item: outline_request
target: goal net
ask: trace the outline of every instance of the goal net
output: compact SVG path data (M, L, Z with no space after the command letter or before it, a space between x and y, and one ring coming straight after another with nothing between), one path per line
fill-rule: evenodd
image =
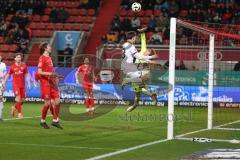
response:
M168 93L168 139L174 139L174 138L190 140L199 140L239 142L240 138L240 44L239 26L235 25L219 24L213 24L190 22L172 18L170 28L169 70L169 83L175 88Z

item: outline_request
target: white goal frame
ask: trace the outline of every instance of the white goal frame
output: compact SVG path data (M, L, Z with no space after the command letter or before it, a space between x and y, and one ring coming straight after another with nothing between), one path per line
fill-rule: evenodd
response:
M215 47L214 45L215 35L220 33L213 30L208 29L204 29L195 25L175 18L171 18L170 23L170 34L169 55L169 85L171 85L173 89L168 93L168 124L167 135L167 139L170 140L183 137L184 135L188 135L194 133L200 132L212 129L228 129L232 130L229 128L221 128L228 124L225 124L218 126L213 127L213 96L214 74L214 51ZM204 33L209 35L209 54L208 81L208 106L207 127L204 129L197 131L195 131L181 135L175 136L174 133L174 99L175 77L175 71L176 43L176 33L177 25L192 29L199 32ZM221 33L219 34L229 37L233 37L229 34ZM240 122L240 120L235 122L230 122L232 123L236 123ZM185 139L187 138L182 138Z

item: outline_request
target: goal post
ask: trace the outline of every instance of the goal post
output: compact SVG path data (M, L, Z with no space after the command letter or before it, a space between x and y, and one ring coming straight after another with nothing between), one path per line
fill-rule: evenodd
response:
M230 26L224 25L220 26L216 29L207 25L203 25L185 21L174 18L171 18L170 23L169 61L169 77L168 81L173 89L168 94L168 114L167 139L173 139L177 137L181 137L192 134L195 136L209 137L214 139L215 134L218 139L229 139L231 140L236 138L240 133L240 131L234 138L227 135L233 135L231 131L235 131L240 130L240 109L236 106L233 110L231 107L221 107L221 105L225 105L225 95L229 95L229 98L235 99L239 99L238 94L240 91L240 79L237 72L232 71L233 65L235 65L236 61L240 61L233 56L222 62L215 63L215 59L218 59L218 54L219 46L225 46L221 44L231 43L228 47L231 51L231 46L240 46L240 35L233 32L235 26ZM187 88L192 91L194 95L199 94L205 94L205 96L192 101L203 101L207 106L200 108L189 108L189 110L198 111L196 114L196 120L198 124L191 122L193 126L188 125L189 128L181 132L178 136L175 132L176 126L181 123L176 124L175 110L178 103L175 102L179 100L176 96L179 89L179 85L181 89L183 88ZM199 69L198 71L186 71L187 77L192 77L189 79L196 79L196 84L188 83L190 84L182 84L178 81L176 81L176 77L180 75L184 76L185 72L176 71L176 64L178 60L184 57L190 61L195 65L198 63L202 66L203 70ZM179 45L178 36L179 32L189 32L193 33L191 38L188 38L192 41L191 48L199 48L198 51L188 50L184 53L182 51L184 47ZM219 137L217 134L221 134L221 130L219 133L215 133L209 132L215 129L221 129L227 130L227 125L231 126L228 131L229 131L224 138ZM204 61L194 62L197 53L198 58L201 59L201 53L204 52L207 54L203 56ZM199 36L202 36L201 40L201 44L194 43ZM217 64L222 64L220 71L218 71ZM188 107L183 107L178 110L188 110ZM238 52L240 48L236 47L234 51ZM229 32L225 32L223 28L227 28ZM215 125L214 122L219 122L220 125ZM201 132L206 132L206 134L196 134ZM200 122L201 120L203 124L197 126ZM222 121L220 116L225 117ZM195 130L200 126L201 126L201 129ZM235 128L237 123L239 128ZM184 41L185 37L180 40ZM217 25L209 25L213 27ZM231 85L233 81L235 85ZM192 128L192 132L188 132ZM187 87L181 87L185 85ZM219 96L223 94L223 97Z

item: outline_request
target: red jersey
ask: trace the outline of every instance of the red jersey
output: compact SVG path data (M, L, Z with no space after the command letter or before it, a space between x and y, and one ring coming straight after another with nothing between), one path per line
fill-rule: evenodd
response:
M54 70L54 69L51 57L42 55L41 57L40 55L38 66L39 69L42 69L43 72L53 72ZM50 76L41 75L40 78L40 80L44 80L42 81L47 80L48 82L49 77Z
M92 65L84 65L86 64L82 65L78 68L78 73L80 73L82 78L82 81L85 82L93 82L93 80L94 70Z
M25 74L29 73L28 72L27 66L24 64L16 65L16 63L14 63L11 67L8 73L11 75L12 73L13 77L13 81L12 82L13 86L16 86L20 88L24 88L25 86Z

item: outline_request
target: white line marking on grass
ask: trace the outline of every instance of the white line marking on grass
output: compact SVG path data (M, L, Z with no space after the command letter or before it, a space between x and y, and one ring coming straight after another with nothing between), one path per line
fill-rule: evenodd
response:
M202 130L198 130L186 133L185 134L177 135L176 138L184 137L185 136L196 133L206 131L210 129L200 129Z
M223 124L221 125L217 125L219 126L213 127L215 128L213 129L222 127L233 124L240 123L240 120L236 120L238 121L235 121Z
M42 116L35 116L31 117L24 117L21 119L29 119L40 118ZM9 121L18 120L22 120L18 118L9 118L7 119L2 119L5 121ZM47 117L51 116L52 115L48 115Z
M212 129L206 129L208 128L204 129L203 129L190 132L176 136L176 138L178 138L186 136L192 134L201 132L210 130ZM240 120L236 120L238 121L235 121L227 123L213 127L213 129L222 129L219 127L221 127L233 124L238 123L240 122Z
M15 145L24 146L28 146L43 147L58 148L74 149L82 149L97 150L112 150L117 151L115 150L119 150L121 149L108 148L92 147L84 147L78 146L80 147L76 146L69 146L53 145L37 144L33 144L17 143L1 143L0 141L0 144L5 145Z
M105 158L114 156L120 154L135 150L149 146L156 144L162 143L167 141L171 141L167 139L162 139L164 140L160 140L151 142L136 146L120 150L115 152L111 152L106 154L101 155L87 159L85 160L99 160ZM179 139L184 139L180 137L184 137L184 136L196 133L211 130L209 129L200 129L202 130L198 130L190 132L184 134L178 135L174 138ZM240 122L240 120L236 121L220 125L213 128L213 129L228 125ZM222 141L219 139L215 139L215 141L220 141L218 142ZM227 142L232 140L223 140L222 142L226 141Z
M215 128L213 129L220 130L227 130L236 131L240 131L240 128Z
M147 143L140 145L124 149L114 152L109 153L94 157L87 159L85 160L99 160L104 158L111 157L115 155L121 154L127 152L138 149L142 148L156 144L164 142L169 141L168 139L164 139L162 140L155 141L148 143Z

